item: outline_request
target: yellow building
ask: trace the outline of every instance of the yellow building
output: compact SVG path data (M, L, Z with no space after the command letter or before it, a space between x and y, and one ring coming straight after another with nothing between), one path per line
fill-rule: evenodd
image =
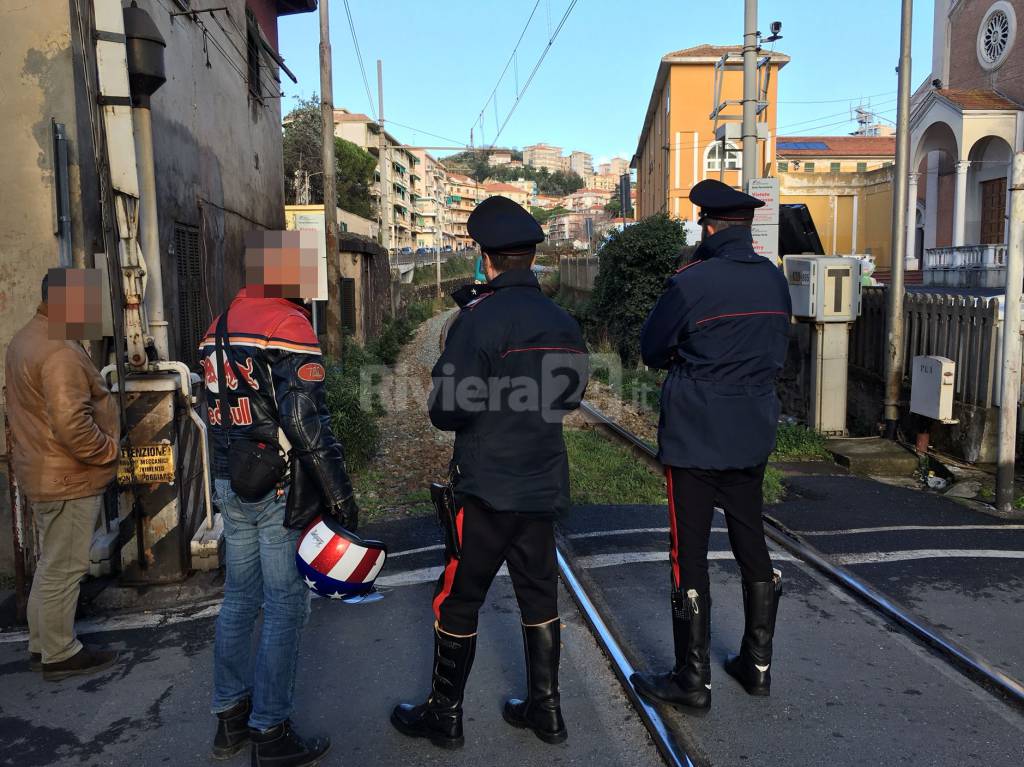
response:
M682 219L697 220L697 211L687 198L693 184L708 178L715 178L737 187L741 182L741 156L739 143L728 143L723 154L722 143L715 140L714 123L709 117L714 107L715 65L727 54L733 64L739 62L740 46L721 46L702 45L666 54L661 60L635 155L638 219L663 211ZM767 141L758 141L760 175L769 175L775 159L778 71L791 59L782 53L775 52L770 55L770 76L767 98L769 105L757 119L767 125ZM722 73L721 101L742 99L742 71L727 70ZM725 109L727 114L739 114L739 104Z
M777 156L777 168L779 172L804 173L863 173L893 164L895 159L895 136L872 136L846 135L842 136L806 136L778 137L776 146Z
M502 182L485 182L482 187L485 199L494 196L503 196L511 200L524 207L528 208L530 204L530 193L518 185Z

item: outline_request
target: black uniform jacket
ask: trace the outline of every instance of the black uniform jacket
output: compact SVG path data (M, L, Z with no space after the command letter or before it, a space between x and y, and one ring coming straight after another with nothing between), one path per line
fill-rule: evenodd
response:
M228 308L227 331L233 365L225 365L226 390L233 435L276 441L290 451L292 480L288 505L303 507L303 518L335 510L354 493L346 469L342 445L333 434L324 385L327 370L307 310L286 298L250 297L243 288ZM213 454L214 474L221 478L229 478L227 459L228 434L219 402L215 336L219 317L215 318L200 346L201 363L208 393L206 417ZM235 369L244 380L237 380Z
M666 289L645 321L641 338L641 351L644 362L651 367L670 370L662 390L659 429L659 459L667 466L710 469L748 468L765 462L774 448L779 409L775 386L786 357L791 306L786 278L774 264L753 252L750 228L730 227L707 238L696 251L694 259L669 279Z
M489 283L464 287L452 295L462 310L448 333L444 350L432 372L433 386L429 402L430 419L437 428L456 433L453 461L458 470L457 491L478 498L495 511L553 513L569 506L568 465L561 424L566 414L580 405L589 377L589 357L579 326L566 312L543 295L531 270L506 271Z

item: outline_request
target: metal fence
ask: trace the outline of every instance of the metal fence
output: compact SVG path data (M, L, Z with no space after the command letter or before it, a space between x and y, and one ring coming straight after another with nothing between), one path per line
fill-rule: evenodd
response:
M560 286L583 292L591 292L599 269L599 261L598 256L561 256L560 261Z
M967 296L908 292L904 298L905 345L904 378L908 381L914 355L934 355L947 357L956 363L955 399L962 403L984 407L998 405L999 395L1001 343L1001 321L999 300ZM886 319L887 286L863 289L861 315L853 326L850 341L850 364L884 377L887 352Z

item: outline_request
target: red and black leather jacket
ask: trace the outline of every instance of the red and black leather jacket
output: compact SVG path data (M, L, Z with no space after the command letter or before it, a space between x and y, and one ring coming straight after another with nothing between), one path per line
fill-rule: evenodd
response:
M307 309L285 298L250 297L243 287L228 308L227 330L231 365L224 366L233 435L278 442L290 454L291 494L303 496L303 504L322 502L329 513L348 504L354 492L345 465L343 447L333 433L326 401L324 360ZM206 416L213 455L214 474L217 478L228 479L228 437L219 397L216 351L216 330L219 318L215 318L200 345L201 364L208 394ZM244 381L236 379L233 366Z

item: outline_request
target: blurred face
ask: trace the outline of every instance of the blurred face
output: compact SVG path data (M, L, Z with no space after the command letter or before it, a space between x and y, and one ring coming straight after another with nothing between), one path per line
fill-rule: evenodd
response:
M48 335L53 340L94 340L102 338L101 303L103 298L100 269L51 268L48 272Z
M247 234L245 255L246 283L248 294L252 296L304 299L313 298L317 292L318 267L317 232L312 230L290 231L254 231Z

